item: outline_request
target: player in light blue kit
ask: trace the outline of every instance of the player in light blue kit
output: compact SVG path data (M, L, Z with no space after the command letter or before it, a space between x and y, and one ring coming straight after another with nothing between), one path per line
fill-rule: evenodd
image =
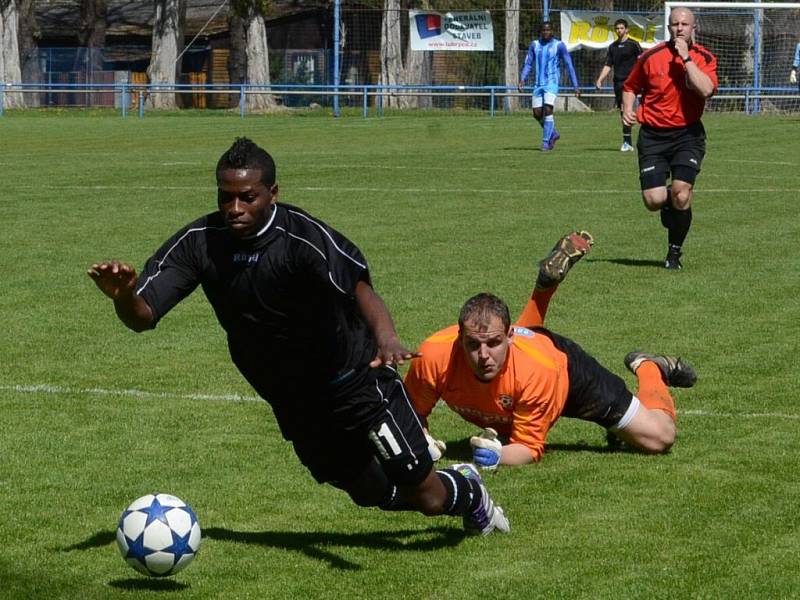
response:
M794 84L798 84L798 89L800 92L800 83L798 80L797 72L800 67L800 43L798 43L796 47L791 71L790 72L790 83Z
M556 99L558 94L562 60L566 66L577 97L580 97L579 85L572 61L564 43L553 36L552 26L550 22L543 22L539 39L532 41L529 47L518 87L522 92L526 79L535 68L535 83L533 87L532 100L533 116L543 128L542 151L551 151L560 136L555 127L553 112Z

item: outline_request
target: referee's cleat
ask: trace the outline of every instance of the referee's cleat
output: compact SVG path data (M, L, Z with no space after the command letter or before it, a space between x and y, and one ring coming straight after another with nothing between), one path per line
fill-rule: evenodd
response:
M643 362L650 361L656 364L659 368L666 383L670 386L688 388L693 387L697 380L697 374L693 367L682 359L678 357L634 351L628 354L624 359L624 364L634 375Z
M546 257L539 262L539 271L536 282L536 289L546 289L562 282L573 265L589 252L594 243L593 237L586 231L573 231L560 239Z
M510 533L510 524L502 509L493 502L476 467L470 463L455 464L451 468L457 471L467 478L477 482L481 491L481 497L480 504L475 509L464 515L463 524L465 531L470 535L487 535L496 530L503 533Z
M679 248L677 248L670 246L664 263L664 267L669 270L682 270L682 264L680 260L682 254Z
M620 147L620 151L623 152L630 152L634 151L634 147L630 144L627 142L623 142L622 146Z
M560 133L555 129L554 129L548 141L551 147L551 149L555 147L556 142L561 138Z

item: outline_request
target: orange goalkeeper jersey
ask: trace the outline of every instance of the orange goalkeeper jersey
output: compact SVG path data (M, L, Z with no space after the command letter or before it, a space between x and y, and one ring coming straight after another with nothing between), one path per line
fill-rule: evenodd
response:
M521 327L515 327L506 362L501 372L491 382L482 382L475 377L458 342L458 325L452 325L430 336L421 346L422 357L414 359L404 382L417 412L426 419L439 398L468 421L480 427L492 427L512 443L522 444L529 449L535 461L540 459L544 449L546 435L560 416L566 401L569 385L566 355L554 347L552 341L546 336Z

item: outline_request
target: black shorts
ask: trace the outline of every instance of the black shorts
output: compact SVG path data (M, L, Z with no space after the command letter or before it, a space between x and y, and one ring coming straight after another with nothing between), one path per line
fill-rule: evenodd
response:
M326 393L315 392L317 397L313 403L303 402L308 408L303 416L303 426L291 437L296 454L318 482L346 483L360 476L376 457L390 481L399 486L415 486L425 479L433 466L421 422L413 409L399 375L395 369L386 366L378 368L364 368L354 373L347 379L329 387Z
M622 379L602 366L576 343L569 339L538 326L535 331L550 338L557 349L566 354L569 379L569 390L562 416L594 422L606 428L615 427L624 416L631 404L633 396Z
M659 129L642 125L638 134L637 146L639 161L641 190L665 186L670 173L673 179L680 179L692 184L700 171L706 148L705 142L706 136L703 124L699 121L687 127L671 129Z

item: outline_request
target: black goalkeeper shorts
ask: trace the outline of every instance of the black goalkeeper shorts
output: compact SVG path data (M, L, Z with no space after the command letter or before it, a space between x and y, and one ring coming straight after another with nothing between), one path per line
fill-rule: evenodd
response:
M569 390L562 416L594 422L606 428L615 427L626 413L634 396L627 388L625 383L620 377L609 371L586 352L576 343L545 328L537 327L535 331L550 338L557 349L566 354L569 380Z

